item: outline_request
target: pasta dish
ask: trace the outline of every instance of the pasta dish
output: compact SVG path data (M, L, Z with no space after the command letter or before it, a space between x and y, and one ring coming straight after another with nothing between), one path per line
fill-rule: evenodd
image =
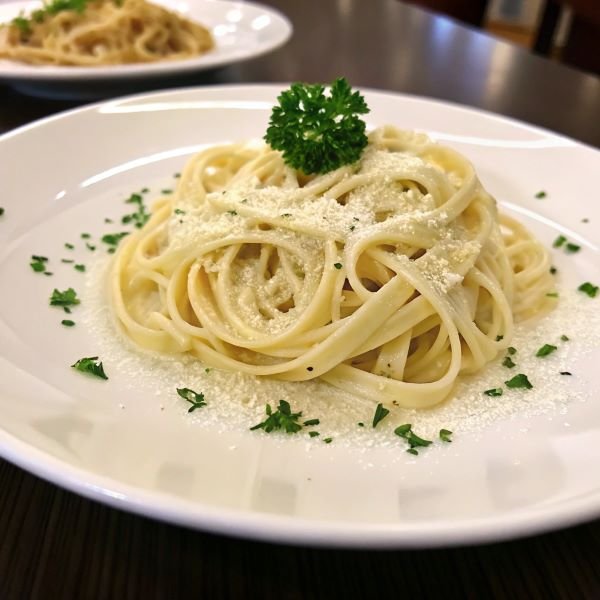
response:
M137 346L165 353L190 353L208 366L289 381L303 381L316 378L361 397L408 408L425 408L445 400L459 376L476 373L510 345L515 323L548 310L552 301L547 295L553 286L548 253L518 222L497 212L496 202L482 187L470 162L458 152L430 140L426 135L386 126L373 131L359 160L324 174L308 175L284 163L281 153L262 143L239 143L210 148L189 159L174 192L159 198L146 225L123 239L111 267L109 285L112 310L122 330Z
M54 0L43 8L33 12L29 18L21 16L0 28L0 57L37 65L96 66L187 59L207 52L215 46L211 33L203 26L145 0Z

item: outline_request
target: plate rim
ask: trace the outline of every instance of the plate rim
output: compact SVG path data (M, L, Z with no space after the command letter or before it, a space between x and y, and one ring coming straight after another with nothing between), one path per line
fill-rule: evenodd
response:
M541 533L600 517L600 489L581 498L562 500L552 504L508 512L496 517L461 518L455 522L447 518L433 521L428 525L423 522L396 524L353 523L350 529L345 521L331 521L282 516L264 512L217 507L175 497L164 492L146 490L122 481L101 475L58 458L11 434L0 426L0 457L53 484L87 498L118 509L170 523L219 534L257 540L306 546L329 547L399 549L444 547L494 542ZM133 94L70 109L26 124L0 135L0 145L11 138L42 127L47 123L69 118L80 113L93 113L109 103L134 101L181 94L225 93L234 98L239 91L250 93L260 91L276 94L288 84L283 82L263 84L225 84L210 86L195 86ZM557 133L510 117L449 101L379 89L360 87L361 92L405 99L477 113L501 122L564 141L566 147L584 147L600 154L594 147Z

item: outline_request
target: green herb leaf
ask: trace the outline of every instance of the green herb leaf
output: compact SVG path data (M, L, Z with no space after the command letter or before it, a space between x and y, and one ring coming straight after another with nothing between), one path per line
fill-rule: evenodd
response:
M121 233L106 234L102 236L101 241L111 247L115 247L119 244L120 240L129 234L129 232L119 232Z
M558 298L559 296L558 292L550 292L545 294L547 295L545 296L553 298Z
M80 272L85 272L86 270L86 268L84 264L75 264L74 267L74 269Z
M262 429L267 433L271 433L272 431L281 430L287 433L296 433L301 430L302 426L297 420L302 416L302 412L293 413L288 402L284 400L280 400L279 405L276 411L272 410L271 406L267 404L265 410L267 417L265 420L251 427L250 430Z
M341 269L343 265L342 264L338 262L339 263L334 263L333 267L334 266L337 270L340 270Z
M190 408L188 409L188 413L190 413L197 409L207 405L203 393L198 393L188 388L176 388L178 395L191 404Z
M561 341L570 341L570 338L566 335L562 334L560 337Z
M511 379L504 382L508 388L517 388L532 389L533 387L528 378L525 374L518 374Z
M595 298L598 293L599 289L599 287L589 282L586 282L582 284L576 289L586 294L591 298Z
M320 435L319 432L315 431L309 431L309 436L312 438Z
M389 413L390 411L384 407L382 403L379 403L376 408L375 411L372 423L372 427L375 428L379 422L383 420Z
M71 320L65 319L66 320L62 320L61 323L62 325L67 327L71 327L75 325L75 322Z
M544 191L540 191L535 194L535 198L541 199L546 197L547 195L548 194Z
M516 366L516 363L514 363L510 356L507 356L503 359L502 364L503 366L508 368L512 368Z
M5 209L2 207L0 207L0 217L4 215L5 213Z
M567 376L571 376L572 374L571 372L565 371L561 371L560 373L559 371L560 375Z
M450 443L453 440L449 439L453 432L449 430L445 429L441 429L439 432L439 436L442 441Z
M503 388L490 388L492 389L485 390L483 393L488 396L493 397L497 397L502 396L503 392Z
M557 346L556 346L549 344L544 344L543 346L538 349L536 353L536 357L543 357L547 356L557 350Z
M98 362L98 356L92 357L82 358L76 361L77 362L70 366L81 372L88 373L92 375L102 379L107 380L108 378L104 371L102 362Z
M72 250L73 248L74 250L74 245L69 243L66 243L64 244L65 248Z
M306 426L320 425L320 421L317 417L317 419L310 419L306 421L303 422L303 425Z
M347 164L357 161L368 141L365 133L366 125L359 115L368 113L369 110L362 95L358 92L353 92L345 78L338 78L332 83L329 95L325 94L324 85L295 83L278 97L278 105L273 108L268 128L264 138L274 149L282 151L285 163L308 174L329 172Z
M333 438L332 437L328 437L321 440L326 444L330 444L333 440Z
M55 288L50 298L50 306L56 306L67 307L76 305L80 304L80 300L77 297L76 291L72 288L68 288L68 289L62 292Z
M432 441L424 439L415 434L412 430L412 424L405 424L397 427L394 431L395 434L404 439L408 442L409 446L408 452L412 454L419 454L414 448L421 447L426 447L432 444Z
M565 247L565 251L568 253L574 253L579 252L581 248L579 245L572 243L568 242Z
M564 244L567 240L567 238L565 236L561 235L559 235L555 240L553 243L553 247L558 248L564 245Z
M509 355L515 355L517 352L516 348L515 348L511 346L507 348L507 351Z

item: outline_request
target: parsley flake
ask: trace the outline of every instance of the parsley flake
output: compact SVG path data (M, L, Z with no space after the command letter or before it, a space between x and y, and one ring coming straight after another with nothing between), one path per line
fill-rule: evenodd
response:
M591 298L595 298L598 293L599 287L589 282L586 282L582 284L576 289L586 294Z
M549 344L544 344L543 346L538 349L536 353L536 357L543 357L547 356L557 350L557 346L556 346Z
M61 324L64 326L69 327L73 327L75 324L75 322L71 320L67 319L63 320L62 319Z
M432 440L427 440L420 437L413 432L411 424L405 424L397 427L393 432L407 441L410 447L407 451L412 454L418 455L417 447L426 447L432 444Z
M118 245L122 238L130 234L127 232L119 232L121 233L106 234L102 236L101 241L109 246L109 247L114 248Z
M297 433L303 427L297 420L302 416L301 412L292 413L289 402L280 399L278 408L274 411L268 402L265 409L267 416L265 420L251 427L250 430L262 429L267 433L277 430L281 430L287 433Z
M449 430L445 429L441 429L439 432L439 437L442 441L450 443L453 441L450 438L453 432Z
M379 422L380 422L388 415L390 411L384 407L382 403L379 403L376 408L375 411L372 423L372 427L375 428Z
M559 372L561 374L559 375L568 376L572 376L572 373L567 371L563 371Z
M488 396L493 397L498 397L503 395L503 389L501 388L490 388L492 389L485 390L483 393Z
M85 272L86 270L86 268L84 264L75 264L74 267L74 269L80 272Z
M207 405L203 393L198 393L188 388L176 388L178 395L191 404L191 405L187 412L190 413L197 409Z
M544 191L539 191L535 194L535 198L540 199L545 198L547 195L548 194Z
M343 265L341 263L337 262L336 264L335 262L333 266L338 270L340 270L341 269Z
M50 298L50 305L53 306L67 307L76 305L80 304L80 300L77 297L76 291L72 288L68 288L67 290L61 292L57 289L54 289Z
M82 358L76 361L71 367L81 372L90 374L96 377L106 380L108 379L107 375L105 374L102 362L98 362L98 357L96 356L94 357L90 357Z
M510 388L519 389L517 388L532 389L533 386L528 379L527 375L520 373L522 374L515 375L511 380L505 381L506 386Z
M507 356L503 359L502 364L503 366L508 368L512 368L516 366L516 363L514 363L510 356Z

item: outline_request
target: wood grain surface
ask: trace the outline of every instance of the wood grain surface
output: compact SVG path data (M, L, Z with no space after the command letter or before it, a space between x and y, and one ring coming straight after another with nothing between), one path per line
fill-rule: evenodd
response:
M31 598L117 599L236 598L285 599L324 598L469 598L600 599L600 521L536 537L486 546L422 551L346 551L283 546L233 539L189 530L117 511L60 489L0 460L0 600ZM394 0L273 0L266 2L285 12L295 25L295 35L286 46L266 57L180 80L125 85L106 93L132 93L149 87L244 82L327 81L344 74L351 84L445 99L528 121L600 147L600 79L542 58L441 17ZM33 99L0 84L0 133L79 104L74 101Z

